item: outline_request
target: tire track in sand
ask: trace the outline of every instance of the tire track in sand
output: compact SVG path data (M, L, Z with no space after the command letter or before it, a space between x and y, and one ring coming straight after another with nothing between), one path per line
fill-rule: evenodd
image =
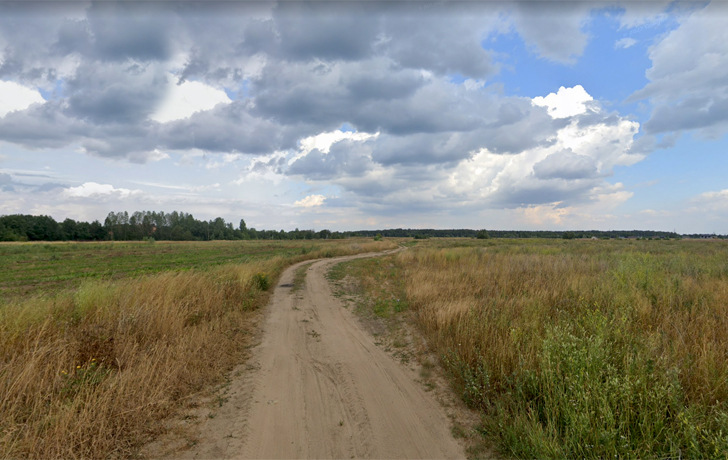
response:
M269 304L263 326L262 338L244 372L231 383L228 401L208 420L201 425L199 442L190 450L175 453L175 457L194 458L466 458L463 449L450 434L450 422L442 408L402 366L374 344L374 339L361 329L352 313L333 295L325 274L332 265L353 258L376 256L380 253L315 261L308 269L303 290L294 293L291 288L296 269L310 261L292 266L284 272Z

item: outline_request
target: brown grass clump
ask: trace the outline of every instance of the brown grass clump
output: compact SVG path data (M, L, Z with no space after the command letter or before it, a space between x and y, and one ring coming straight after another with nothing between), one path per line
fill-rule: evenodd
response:
M133 455L140 444L159 432L161 425L157 422L172 413L186 397L222 380L232 367L244 359L246 342L251 330L251 312L266 303L270 290L285 266L303 259L387 249L394 245L390 242L375 243L362 241L325 244L322 249L283 258L279 257L242 264L213 267L205 271L166 272L137 278L87 282L75 290L53 295L11 300L0 306L0 458L49 458L127 457Z

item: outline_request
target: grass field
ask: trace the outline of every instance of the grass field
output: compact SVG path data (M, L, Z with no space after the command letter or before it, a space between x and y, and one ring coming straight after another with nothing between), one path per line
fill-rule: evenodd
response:
M0 299L37 293L50 293L69 288L77 287L86 280L111 280L173 270L207 269L212 266L234 263L246 263L276 257L292 257L319 251L327 247L332 247L332 242L318 241L253 241L163 242L35 243L0 243Z
M460 397L483 414L480 432L504 456L524 458L726 458L728 454L728 243L713 241L640 241L478 240L428 240L387 259L355 261L343 271L358 275L368 294L372 314L385 318L408 310L437 351Z
M162 428L160 422L185 404L189 397L225 380L232 367L244 361L252 333L256 327L254 311L264 304L283 269L294 262L309 259L389 249L397 244L362 239L312 242L241 242L175 243L0 244L0 254L3 297L0 303L0 458L97 458L134 456L140 444L152 438Z

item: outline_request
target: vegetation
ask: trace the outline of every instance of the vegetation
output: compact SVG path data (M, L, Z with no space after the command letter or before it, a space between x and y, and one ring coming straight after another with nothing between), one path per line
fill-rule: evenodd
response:
M86 243L68 242L46 243L0 243L0 298L11 296L32 294L38 292L50 293L63 289L78 287L82 282L90 280L112 280L173 270L177 271L199 269L231 263L246 263L278 256L287 258L310 253L320 253L333 245L325 241L257 241L172 242L108 242Z
M483 412L481 432L506 456L533 458L634 458L725 458L728 454L728 250L728 243L709 241L459 240L429 240L360 271L373 299L402 297L441 358L456 390L470 406ZM383 277L402 281L401 292L382 294ZM396 312L389 304L385 311Z
M70 267L71 282L55 285L53 291L36 288L5 295L0 303L0 458L97 458L134 456L137 446L161 430L160 420L174 413L191 395L221 381L244 357L255 325L253 311L265 303L283 268L300 260L387 249L395 244L385 241L351 240L316 244L283 242L265 245L260 242L215 243L187 243L143 245L57 244L9 243L0 247L12 254L18 279L29 285L43 263L60 254L60 265L52 269L61 274L63 265ZM158 256L163 263L158 269L139 272L122 268L118 273L111 257L111 275L94 276L114 250L119 252L119 267L131 267L136 259L143 267ZM22 258L39 258L37 263L21 264ZM92 260L81 268L80 258ZM80 280L86 272L90 279Z
M0 241L130 241L151 240L194 241L254 239L275 240L325 239L336 239L352 237L402 237L424 239L433 237L504 238L562 238L566 239L601 238L620 238L670 239L683 237L696 238L728 238L728 235L702 234L682 235L672 232L636 230L624 231L533 231L450 229L445 230L425 229L397 229L338 232L325 229L320 231L296 229L292 231L258 230L248 227L242 218L237 227L219 217L209 221L196 220L191 214L176 211L171 213L143 211L130 214L126 212L109 212L103 224L98 221L87 223L67 219L59 223L49 216L15 215L0 216Z

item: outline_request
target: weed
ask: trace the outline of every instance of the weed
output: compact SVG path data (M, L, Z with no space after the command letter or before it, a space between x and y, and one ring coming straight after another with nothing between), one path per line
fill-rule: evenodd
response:
M365 263L366 270L355 271L372 302L369 310L376 317L390 317L397 312L392 299L401 298L440 355L453 386L466 403L484 413L482 431L507 456L535 458L678 457L724 457L728 455L728 357L724 354L728 346L728 244L721 242L674 241L480 240L421 240L416 247L375 263Z
M267 291L271 284L268 276L266 273L258 272L253 277L253 285L258 289L262 291Z
M294 274L294 279L292 289L295 292L299 291L304 287L305 281L307 271L311 265L311 263L307 263L297 268Z

